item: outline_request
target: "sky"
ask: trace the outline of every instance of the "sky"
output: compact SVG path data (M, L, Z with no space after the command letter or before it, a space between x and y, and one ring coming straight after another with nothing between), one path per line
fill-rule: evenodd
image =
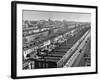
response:
M60 12L46 11L36 11L32 10L34 11L30 10L24 10L23 13L23 20L49 20L47 19L56 20L63 20L70 21L83 22L90 22L91 20L91 14L87 13L77 13L73 12L75 13L71 12Z

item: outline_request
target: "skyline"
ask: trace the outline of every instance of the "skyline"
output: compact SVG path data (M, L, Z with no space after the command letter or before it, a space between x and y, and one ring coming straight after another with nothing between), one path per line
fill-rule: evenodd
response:
M87 13L77 13L73 12L75 13L71 12L61 12L47 11L33 11L29 10L31 11L26 10L28 11L24 10L23 13L23 20L49 20L47 19L56 20L60 20L60 21L64 20L69 21L82 22L91 22L91 14Z

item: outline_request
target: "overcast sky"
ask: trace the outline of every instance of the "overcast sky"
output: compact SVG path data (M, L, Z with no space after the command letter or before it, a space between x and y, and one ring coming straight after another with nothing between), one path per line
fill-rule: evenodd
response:
M30 11L32 10L28 11L29 10L25 11L27 10L23 11L23 20L46 20L50 19L55 20L62 20L71 21L84 22L90 22L91 20L91 14L87 13L79 13L65 12L52 12L48 11L50 12L44 11Z

